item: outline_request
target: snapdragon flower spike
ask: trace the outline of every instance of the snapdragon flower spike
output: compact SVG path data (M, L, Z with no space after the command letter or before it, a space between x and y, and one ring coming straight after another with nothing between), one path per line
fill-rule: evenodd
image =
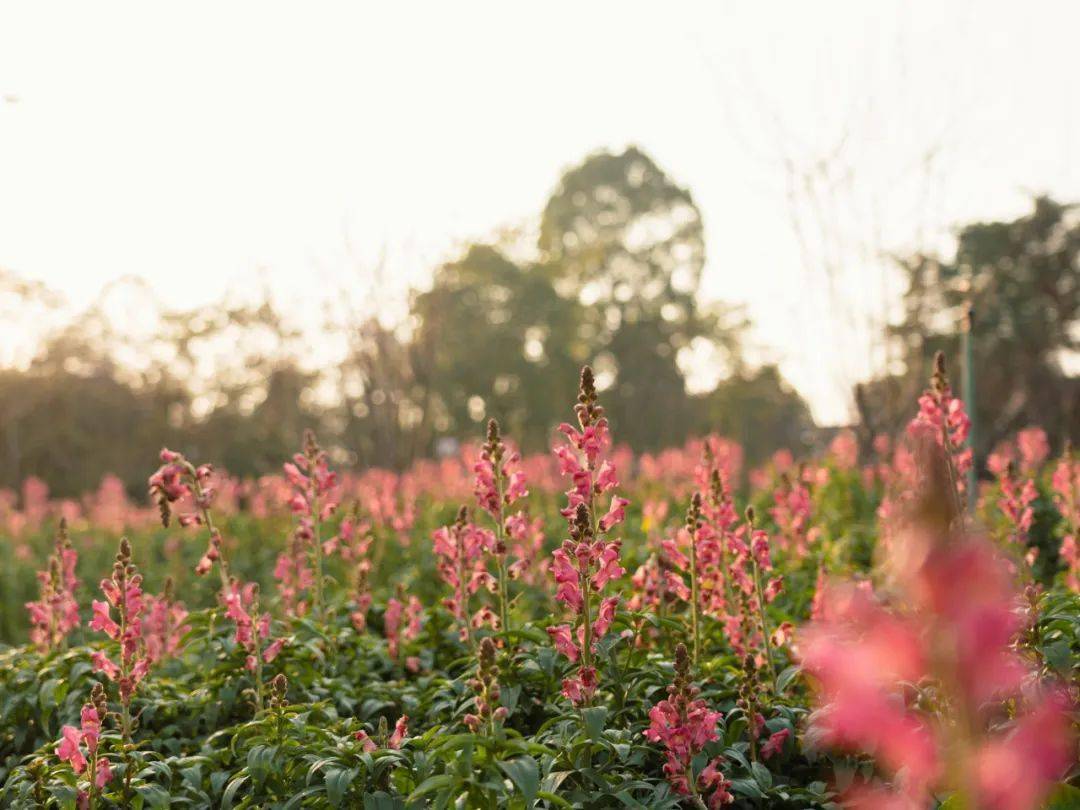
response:
M621 542L604 536L624 519L626 500L613 494L609 511L601 518L596 517L595 499L618 486L616 470L611 460L602 460L602 455L610 443L606 417L598 401L592 369L587 366L582 371L578 400L575 406L579 429L563 423L558 430L567 437L568 443L555 448L562 474L571 478L572 486L567 492L568 504L562 513L568 520L570 537L552 555L552 571L556 585L556 599L566 605L574 615L574 623L549 627L547 631L557 650L579 666L576 673L563 681L563 694L576 705L589 703L599 683L592 658L597 644L613 624L619 596L603 596L607 584L626 573L619 561Z
M290 616L304 616L308 609L307 595L314 583L315 578L309 565L309 551L312 535L302 523L295 530L286 551L278 555L273 574L278 583L278 594L285 613Z
M1017 650L1016 639L1023 625L1008 563L986 540L959 530L951 520L949 484L930 472L913 498L898 542L889 547L895 609L880 602L864 587L835 586L827 591L819 618L799 633L802 666L818 685L818 704L809 733L826 746L871 753L891 784L867 786L864 793L880 803L867 805L863 796L851 797L865 806L927 806L933 793L943 788L959 790L965 806L1033 810L1069 766L1076 752L1069 731L1068 707L1056 690L1040 687L1038 676ZM925 714L908 704L911 684L932 683L938 704L949 708L943 717ZM1011 728L1001 731L1002 701L1010 702Z
M998 476L998 481L1001 492L997 505L1008 522L1009 530L1008 541L1024 554L1029 565L1033 564L1038 551L1037 547L1028 548L1028 534L1034 521L1034 509L1032 505L1039 495L1033 480L1029 478L1021 484L1017 479L1016 472L1013 463L1008 463Z
M781 474L778 485L773 494L774 506L768 511L779 529L779 540L782 549L789 550L796 556L800 558L806 555L814 535L812 524L812 509L809 489L798 477L792 478L786 474Z
M367 556L373 540L371 522L362 518L359 506L354 503L348 515L343 519L339 525L338 533L323 543L323 553L329 556L339 552L346 562L364 561Z
M102 723L107 714L107 700L102 684L95 683L89 700L81 709L79 726L64 725L61 730L61 738L54 750L58 758L69 764L76 776L86 774L88 782L87 791L79 791L80 806L90 806L92 796L112 780L113 776L109 760L99 751Z
M433 533L432 538L437 559L436 566L441 578L451 588L451 595L443 603L454 617L458 626L460 639L471 645L471 632L470 597L482 588L494 593L496 586L496 581L487 570L485 556L494 547L495 539L491 532L477 527L467 520L467 509L461 506L454 524L440 528Z
M953 394L946 372L944 354L939 351L935 356L931 385L918 400L919 412L907 427L908 433L913 436L923 433L933 436L934 440L945 452L945 459L950 468L954 487L957 493L962 496L966 486L964 476L973 463L973 451L967 444L971 423L962 400Z
M539 517L531 519L524 511L519 511L505 519L505 535L510 547L510 553L516 560L508 566L507 573L511 580L520 579L532 585L537 584L537 575L545 573L550 563L544 558L543 551L545 536L543 519Z
M217 562L222 585L221 592L223 596L228 589L230 580L228 561L222 552L223 541L222 536L214 524L210 510L218 492L213 481L214 472L211 464L194 465L178 452L163 448L160 454L161 466L148 480L150 496L159 509L163 526L168 528L174 504L182 500L189 500L196 511L180 514L178 521L182 527L205 525L209 533L207 549L196 565L195 572L200 576L207 575Z
M524 474L517 466L521 459L519 452L508 450L500 435L498 422L492 418L488 423L486 441L482 447L480 457L474 465L474 491L478 505L493 518L495 530L495 537L491 548L497 575L497 590L499 606L499 625L506 630L509 625L509 594L508 581L510 577L507 555L508 548L506 540L509 530L506 509L528 494Z
M1039 427L1030 427L1019 431L1016 437L1017 446L1020 456L1020 471L1025 475L1034 475L1049 456L1050 452L1049 440L1045 431Z
M389 598L384 616L384 633L387 641L389 656L395 660L400 660L403 645L419 636L422 629L424 611L422 604L415 595L406 598L403 586L399 585L395 597ZM415 657L407 657L403 662L407 669L414 672L419 669L419 659Z
M496 661L496 645L490 637L484 637L479 646L477 674L467 682L474 693L474 712L466 714L463 719L464 724L474 733L479 732L482 728L492 732L503 723L508 714L506 707L498 705L500 697L500 690L498 680L499 671Z
M263 664L272 662L280 653L286 642L285 638L272 639L272 619L268 612L259 612L259 583L251 582L241 584L234 579L225 597L226 616L232 620L235 626L234 643L245 652L245 668L253 674L255 681L254 691L256 710L261 711L263 707Z
M380 717L379 726L374 741L365 730L356 731L353 738L360 742L363 750L368 753L382 749L387 750L398 750L407 738L409 717L403 714L396 722L393 732L389 733L386 717Z
M735 801L729 789L731 785L724 777L720 769L724 759L716 756L698 775L693 772L693 759L704 750L707 743L718 740L717 725L722 713L710 709L707 703L698 697L699 691L690 681L690 657L685 646L679 643L675 652L675 675L673 683L668 687L668 697L651 708L649 712L650 725L642 733L649 741L663 745L665 758L664 773L676 794L692 797L700 805L707 801L708 808L716 808Z
M173 581L170 577L166 579L163 593L158 596L149 595L145 597L145 614L142 624L143 639L148 660L153 663L176 656L181 648L183 637L190 630L190 626L185 623L188 613L183 603L175 600L173 589Z
M119 643L119 656L115 661L102 649L92 654L93 670L104 673L110 680L117 682L121 701L125 708L129 706L136 689L148 672L150 664L143 639L142 623L145 606L141 584L143 579L131 561L131 548L127 538L122 538L111 577L99 584L107 601L93 600L90 628L105 633L110 639ZM130 729L125 729L125 736L129 738ZM116 620L111 614L116 610Z
M296 592L310 579L314 589L313 599L315 616L322 619L324 606L323 593L324 578L323 565L324 547L321 535L322 522L331 516L339 503L337 474L330 470L328 456L318 443L313 432L306 429L303 441L303 452L295 454L292 461L283 465L284 473L291 490L288 500L289 508L297 518L290 555L286 560L279 559L278 573L293 601L299 604ZM310 571L302 561L304 554L310 557Z
M364 559L355 566L354 581L354 606L350 614L350 619L357 632L364 632L367 627L367 614L373 602L373 598L370 588L369 577L371 565L370 560Z
M79 585L76 570L78 556L67 535L66 519L61 518L55 541L54 553L50 555L46 569L37 573L39 584L39 599L25 604L31 623L30 639L39 650L46 651L57 649L62 645L68 634L80 624L78 601L74 594Z
M1074 591L1080 591L1080 460L1074 456L1071 446L1067 445L1063 457L1057 464L1052 475L1051 485L1053 492L1053 498L1066 528L1058 554L1067 567L1065 576L1067 585Z

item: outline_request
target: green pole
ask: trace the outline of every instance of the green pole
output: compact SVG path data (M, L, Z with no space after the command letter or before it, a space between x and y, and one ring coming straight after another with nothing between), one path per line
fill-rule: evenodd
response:
M967 504L970 511L974 512L976 501L977 461L975 457L976 437L976 394L973 352L974 305L969 301L967 307L961 336L963 359L963 394L970 421L970 430L967 444L973 453L972 463L967 473Z

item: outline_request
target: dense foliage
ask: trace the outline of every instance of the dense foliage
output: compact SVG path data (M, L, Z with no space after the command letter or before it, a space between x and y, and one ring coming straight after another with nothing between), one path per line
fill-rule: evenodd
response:
M1076 806L1076 689L1080 674L1080 464L1068 451L1054 459L1044 433L1030 428L996 450L979 493L964 492L967 419L940 366L904 436L879 436L867 458L846 432L822 456L797 461L786 451L747 473L739 444L716 436L640 457L614 442L590 369L583 371L572 421L560 427L552 454L521 456L496 424L459 459L417 463L408 471L339 475L312 434L279 475L241 482L167 449L150 481L151 504L131 503L117 482L80 501L51 501L39 481L3 501L2 634L13 646L0 647L0 805L15 807L767 807L1022 808Z

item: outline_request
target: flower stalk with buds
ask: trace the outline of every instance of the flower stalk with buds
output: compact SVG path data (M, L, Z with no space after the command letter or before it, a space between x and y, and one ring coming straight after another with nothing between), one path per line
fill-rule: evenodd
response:
M498 705L500 697L500 690L498 680L499 671L496 661L497 650L494 641L489 637L484 637L479 646L477 675L469 680L468 685L473 689L475 696L474 702L475 712L466 714L463 721L468 728L475 733L483 727L493 734L505 719L508 713L506 708Z
M285 640L281 638L271 640L272 621L269 612L259 613L259 584L252 582L241 585L233 581L225 598L226 615L235 622L234 642L247 652L245 667L252 673L255 683L254 692L256 711L262 711L264 694L263 675L263 665L274 660L284 647Z
M61 730L62 737L54 751L59 759L69 763L76 776L87 773L87 787L85 791L79 790L77 798L78 806L91 810L95 805L98 792L113 779L110 761L100 752L100 741L102 724L108 714L107 699L104 688L100 683L95 683L91 691L90 699L81 709L79 726L64 725Z
M485 551L491 550L495 538L490 532L480 529L467 521L467 508L462 505L453 524L441 527L432 534L434 549L437 556L437 569L442 579L451 589L452 595L444 600L444 604L454 617L458 625L460 639L472 649L473 643L472 628L485 623L493 623L494 617L487 608L482 609L474 616L470 616L470 597L482 587L494 592L497 582L486 569L484 557Z
M711 810L734 801L734 796L729 792L730 784L719 769L723 762L721 757L713 758L699 774L694 773L693 761L708 743L720 739L716 729L721 713L711 710L703 699L699 698L699 690L691 683L690 674L691 662L685 645L680 643L675 650L675 673L673 682L668 688L668 697L652 707L649 713L650 725L642 734L651 742L663 744L665 757L664 773L676 793L689 797L696 807Z
M515 468L520 459L520 453L509 452L500 435L498 422L491 418L488 423L486 440L482 448L480 457L473 467L474 477L474 491L479 506L491 515L494 523L495 538L493 546L497 575L497 588L500 622L503 631L509 629L509 601L507 551L507 508L528 494L523 472Z
M615 467L610 460L600 460L609 443L608 422L598 401L592 369L587 366L582 370L579 396L575 409L580 430L565 423L558 428L567 438L567 444L555 448L562 474L571 478L573 487L567 492L568 506L561 513L568 519L570 537L552 555L552 570L557 587L556 599L569 607L575 614L576 633L568 623L547 629L557 649L572 662L580 662L577 673L563 681L563 694L576 705L586 705L591 699L599 682L593 660L595 647L614 621L619 596L602 596L607 584L626 573L619 560L621 542L605 536L624 519L627 500L613 495L610 508L604 516L597 517L595 497L618 486ZM594 598L599 598L594 619Z
M313 565L314 603L314 616L321 621L324 616L324 549L321 537L321 523L332 514L337 506L337 476L329 467L328 456L318 443L313 432L307 429L304 434L302 453L295 454L292 461L285 464L283 468L286 478L292 489L289 505L292 512L298 516L298 524L293 535L297 544L310 550ZM296 569L296 587L302 583L302 571Z
M26 603L31 625L30 639L41 651L61 649L68 634L80 624L78 603L74 595L79 583L75 572L78 556L68 539L66 519L61 519L55 540L54 553L49 557L46 569L37 573L40 595L38 600Z
M197 564L195 571L200 576L208 574L216 561L221 581L221 595L229 590L230 568L222 549L223 543L221 534L214 524L210 508L217 494L213 481L213 467L209 464L195 466L180 453L163 448L160 454L162 465L148 480L150 494L159 509L163 526L169 527L173 504L189 495L196 512L179 515L180 526L205 525L209 533L207 550Z

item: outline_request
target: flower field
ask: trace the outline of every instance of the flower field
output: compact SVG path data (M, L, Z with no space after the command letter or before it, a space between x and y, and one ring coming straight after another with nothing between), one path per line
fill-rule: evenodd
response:
M1080 459L1032 426L998 448L972 478L967 418L940 359L903 435L862 437L845 430L813 458L778 452L763 469L745 469L738 444L714 435L651 455L622 446L587 367L548 454L522 457L494 419L460 457L417 463L403 474L374 469L347 473L310 433L278 476L244 481L170 448L147 462L148 499L133 503L114 479L77 501L55 501L39 480L0 497L0 807L495 808L510 807L979 808L997 810L1080 806L1077 730L1080 718Z

